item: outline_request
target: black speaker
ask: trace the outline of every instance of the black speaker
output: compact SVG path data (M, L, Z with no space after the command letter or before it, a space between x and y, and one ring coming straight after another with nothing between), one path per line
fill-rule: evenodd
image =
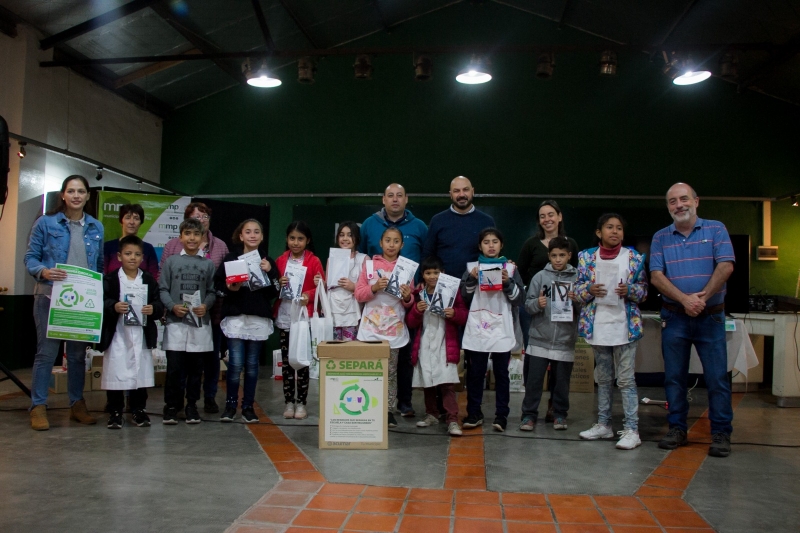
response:
M10 147L8 125L4 118L0 115L0 205L4 205L8 194L9 153Z

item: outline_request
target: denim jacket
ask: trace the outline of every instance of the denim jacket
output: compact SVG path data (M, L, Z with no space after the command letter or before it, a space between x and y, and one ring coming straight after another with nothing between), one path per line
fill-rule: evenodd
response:
M24 263L29 273L40 283L51 285L53 283L41 277L42 271L47 268L54 268L57 263L66 263L70 244L70 233L68 220L62 211L52 215L42 215L35 223L31 231L28 248L24 257ZM104 229L101 223L89 214L85 214L83 229L83 239L86 245L87 261L90 269L102 273L103 267L103 253Z

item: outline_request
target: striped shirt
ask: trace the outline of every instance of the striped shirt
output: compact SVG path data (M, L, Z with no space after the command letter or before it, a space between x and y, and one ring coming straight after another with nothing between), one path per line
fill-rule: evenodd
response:
M650 271L662 271L669 281L683 293L688 294L702 291L710 279L718 263L725 262L735 262L734 252L727 229L721 222L698 218L691 233L687 238L677 230L675 224L658 231L653 237L651 248ZM707 306L715 306L724 302L727 287L723 284L721 290L707 301ZM674 301L662 295L663 300L674 305Z

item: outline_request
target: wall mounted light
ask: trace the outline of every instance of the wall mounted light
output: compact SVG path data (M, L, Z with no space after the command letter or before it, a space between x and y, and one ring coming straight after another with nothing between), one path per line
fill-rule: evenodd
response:
M429 56L424 55L420 55L415 58L415 80L420 81L427 81L431 79L432 75L432 62Z
M311 57L303 57L298 60L298 82L305 84L313 84L315 81L314 77L316 72L316 64Z
M97 166L95 179L98 181L102 180L103 178L103 167L98 167Z
M260 88L273 88L281 85L281 80L270 75L265 62L264 61L258 70L254 71L251 66L251 61L248 59L242 63L242 71L249 85Z
M468 66L460 71L456 78L459 83L468 84L481 84L490 81L492 78L489 68L489 62L487 58L476 55L473 55L471 60Z
M354 70L354 74L356 79L364 79L368 80L372 78L373 68L371 63L371 59L369 55L360 55L356 57L356 61L353 66Z
M545 53L540 55L537 62L536 73L537 78L547 80L552 77L555 63L553 54L549 53Z
M735 80L738 76L738 68L739 58L737 53L733 52L726 52L721 56L719 64L719 74L723 79L730 80Z
M618 64L616 52L611 50L607 50L602 52L600 62L600 75L607 76L613 76L617 74L617 68Z
M27 145L27 142L21 141L17 144L19 144L19 148L18 149L17 154L20 159L24 158L27 154L25 146Z

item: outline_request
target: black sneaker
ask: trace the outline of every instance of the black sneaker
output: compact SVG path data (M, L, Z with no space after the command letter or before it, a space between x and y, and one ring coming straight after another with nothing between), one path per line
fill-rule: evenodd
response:
M204 412L211 414L220 413L219 407L216 402L214 398L205 397L204 402Z
M242 409L242 418L245 423L258 423L259 419L255 413L253 407L247 407Z
M708 455L716 457L728 457L731 451L730 435L725 433L715 433L712 437L712 443L709 448Z
M146 412L142 409L134 411L132 418L137 427L150 427L151 423L150 419Z
M235 418L236 412L236 407L230 406L226 406L224 411L220 418L220 422L233 422Z
M507 426L507 420L505 417L497 416L494 421L492 425L492 426L495 430L500 432L504 432Z
M662 440L658 443L658 447L662 449L673 450L680 446L684 446L688 444L686 432L676 427L672 427Z
M472 429L483 424L483 416L481 415L469 414L462 422L462 429Z
M107 425L108 429L121 429L124 424L124 419L121 412L112 412L108 420L108 424Z
M199 413L197 409L196 404L187 404L185 408L185 415L187 424L198 424L202 422Z
M388 419L388 426L389 428L393 428L397 427L397 422L392 412L390 412L389 411L387 421Z
M175 425L178 423L177 418L177 410L178 409L164 406L162 424L167 425Z

